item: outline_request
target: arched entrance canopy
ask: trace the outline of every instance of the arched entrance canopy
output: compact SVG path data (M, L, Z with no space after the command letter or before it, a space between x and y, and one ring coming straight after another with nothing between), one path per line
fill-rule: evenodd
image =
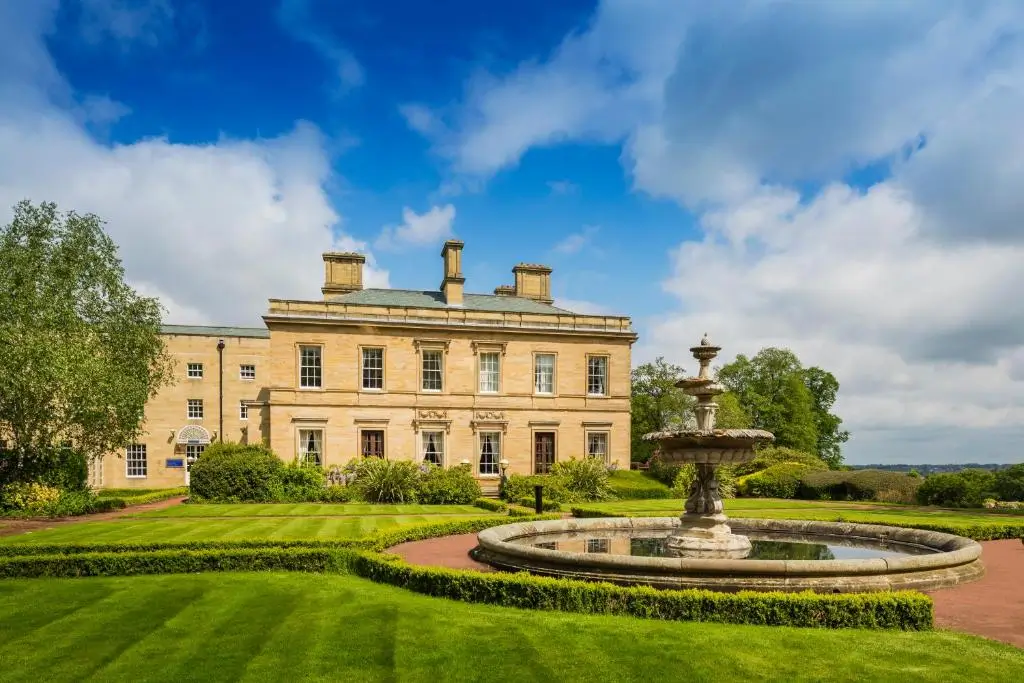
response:
M203 426L191 424L185 426L178 430L177 437L177 444L184 445L209 445L211 441L210 433Z

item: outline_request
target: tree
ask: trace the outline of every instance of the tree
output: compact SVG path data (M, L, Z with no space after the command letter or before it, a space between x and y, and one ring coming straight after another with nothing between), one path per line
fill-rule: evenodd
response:
M640 365L631 372L631 450L632 460L643 462L648 460L653 451L653 444L642 441L641 437L647 433L681 427L693 420L691 412L694 400L674 385L685 376L682 367L667 363L662 356L653 362Z
M157 300L140 296L124 282L124 272L113 241L105 234L98 216L59 212L52 202L35 206L26 200L15 205L12 222L0 229L0 430L13 446L0 453L0 484L46 478L70 444L75 453L89 461L133 441L140 434L145 404L171 377L172 362L160 337L161 309Z
M716 414L715 425L716 429L746 429L752 426L751 418L744 409L736 395L730 392L726 392L714 398L718 408Z
M1024 463L1019 463L998 471L995 474L995 490L999 498L1004 501L1024 501Z
M750 417L750 426L774 432L777 445L796 449L815 454L834 469L842 463L841 444L848 440L849 432L840 429L841 419L830 412L838 395L839 383L832 374L817 367L804 368L791 350L768 347L762 350L751 359L743 355L718 370L718 378L737 399L740 407Z

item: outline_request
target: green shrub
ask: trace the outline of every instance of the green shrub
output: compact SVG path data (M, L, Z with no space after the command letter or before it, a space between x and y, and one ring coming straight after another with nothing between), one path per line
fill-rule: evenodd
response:
M619 500L637 500L666 499L672 496L670 488L652 477L640 471L623 470L610 473L609 481L612 494Z
M915 499L915 495L923 480L903 473L880 470L843 470L841 471L810 471L801 476L797 497L812 500L870 500L893 503L912 503Z
M536 513L536 502L534 497L525 497L515 501L515 504L522 508L530 509L531 513ZM543 498L542 501L542 511L554 512L561 510L561 503Z
M995 473L995 477L994 488L998 498L1004 501L1024 501L1024 462L999 471Z
M996 481L995 475L990 471L970 468L953 473L941 473L928 476L917 490L917 499L921 504L948 507L980 507L985 498L993 497Z
M697 470L694 464L688 463L679 467L675 480L671 489L671 497L678 498L688 498L693 482L696 477ZM719 494L721 498L726 499L735 498L737 489L735 471L732 466L719 466L716 474L719 484Z
M828 465L815 455L791 448L778 446L770 446L758 449L756 456L751 461L734 465L737 478L765 470L772 466L784 463L798 463L806 465L811 469L820 470L828 470Z
M459 465L448 468L441 467L428 463L424 465L425 470L419 478L419 487L417 495L419 502L426 504L471 504L483 494L479 484L473 477L470 465Z
M561 479L565 488L576 501L594 501L607 500L613 497L610 486L608 467L601 458L587 456L580 459L572 458L568 460L558 461L552 466L552 476Z
M281 495L281 502L319 502L323 500L325 489L325 474L322 468L313 463L308 463L296 461L281 469L280 473L282 494Z
M792 498L796 495L802 475L812 470L809 466L799 463L784 462L777 465L773 465L762 471L741 477L737 480L737 489L740 495L751 497Z
M508 511L508 504L499 500L494 500L486 498L479 498L473 501L473 506L492 512L504 513Z
M649 461L648 475L668 487L673 487L681 465L676 463L668 463L662 460L661 456L655 455Z
M270 449L262 445L244 445L232 443L214 443L209 446L191 467L190 480L190 497L196 501L219 502L279 502L283 495L282 475L285 465Z
M500 491L502 499L509 501L518 501L525 498L533 500L535 484L544 486L543 495L544 499L556 502L576 502L567 488L563 479L550 475L518 475L514 474L508 476Z
M58 501L47 509L46 513L53 517L76 516L112 511L125 508L127 503L120 499L110 499L100 498L88 491L62 491Z
M353 486L339 485L330 485L324 488L322 494L322 502L329 503L346 503L358 500L357 492Z
M29 483L13 483L5 486L0 493L0 509L32 515L40 515L47 514L47 510L58 502L62 493L58 488L37 482Z
M406 503L415 502L418 488L419 469L412 461L392 461L374 457L361 459L356 466L356 477L353 485L363 501L374 503Z

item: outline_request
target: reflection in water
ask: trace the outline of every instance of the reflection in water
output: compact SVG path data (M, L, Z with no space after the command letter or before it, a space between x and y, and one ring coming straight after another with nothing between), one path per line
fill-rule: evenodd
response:
M751 552L743 559L766 560L832 560L837 558L828 544L823 543L774 541L764 540L751 540ZM630 544L630 554L634 556L665 557L670 557L674 554L667 548L665 538L632 538Z

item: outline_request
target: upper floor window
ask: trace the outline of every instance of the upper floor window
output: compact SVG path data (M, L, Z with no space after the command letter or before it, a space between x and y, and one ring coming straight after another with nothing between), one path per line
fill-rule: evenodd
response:
M320 388L322 385L322 360L321 356L322 352L321 347L317 346L300 346L300 388Z
M422 390L427 391L441 391L443 388L443 352L439 350L422 350Z
M322 466L323 460L323 430L319 429L299 429L299 455L300 461L306 464Z
M607 395L608 381L608 358L605 356L588 356L587 361L587 391L588 395L597 396L603 396Z
M362 389L383 390L384 386L384 348L362 348Z
M240 364L240 371L239 375L241 380L255 380L256 374L255 365L251 364Z
M142 478L147 476L147 453L145 444L133 444L126 447L126 476L130 478Z
M479 391L482 393L495 393L499 392L500 382L500 355L497 353L489 353L481 353L479 357Z
M204 416L204 408L202 399L187 399L187 419L202 419Z
M535 357L535 393L542 394L554 394L555 363L555 354L537 354Z
M203 378L203 363L187 363L187 378Z

